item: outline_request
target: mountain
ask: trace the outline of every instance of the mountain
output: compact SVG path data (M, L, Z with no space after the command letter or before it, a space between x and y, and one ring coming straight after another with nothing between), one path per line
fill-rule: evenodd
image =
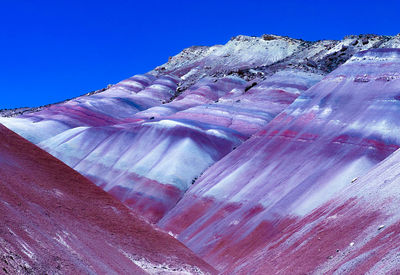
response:
M387 243L385 253L375 254L378 244L367 246L355 240L358 234L371 237L378 220L388 225L388 217L397 218L396 214L383 212L380 207L393 197L383 195L373 204L363 205L362 198L371 196L356 187L373 171L388 161L399 147L397 114L399 103L400 36L351 35L339 41L327 40L312 42L273 35L259 37L237 36L224 45L190 47L173 57L166 63L143 75L137 75L101 90L59 103L32 109L7 110L2 112L1 123L48 152L112 195L139 216L171 233L198 255L220 271L227 274L323 273L350 270L372 270L384 264L389 272L395 270L396 262L386 263L386 259L394 259L395 249ZM382 183L368 182L368 192L380 192ZM342 243L332 236L339 233L347 236ZM378 219L368 217L381 212L383 216ZM348 220L351 216L360 218L354 222ZM377 231L385 232L386 227Z
M323 217L322 213L312 211L328 201L341 190L352 184L353 179L362 175L399 148L400 140L398 133L400 126L396 116L400 109L398 98L400 89L400 49L376 49L356 54L345 64L330 74L299 97L264 128L244 143L239 148L205 171L197 183L186 194L173 210L159 224L178 235L180 240L219 269L224 270L233 266L245 255L265 243L272 244L272 240L278 242L279 238L289 238L279 231L285 231L289 225L304 217L306 221L309 215L315 219ZM311 262L299 257L299 261L289 259L298 270L303 265L310 266ZM285 255L294 254L294 256L307 254L301 248L297 253L285 252ZM275 248L277 254L287 250L285 242L281 247ZM294 243L305 236L296 230L297 236L293 236ZM312 271L305 269L304 274Z

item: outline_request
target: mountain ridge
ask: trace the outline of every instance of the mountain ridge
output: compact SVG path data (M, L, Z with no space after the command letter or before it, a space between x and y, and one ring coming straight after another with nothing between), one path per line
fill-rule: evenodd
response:
M0 122L54 156L93 182L142 217L167 231L223 274L263 274L328 272L352 270L377 270L387 258L394 260L384 268L388 271L396 270L395 249L384 241L385 252L373 257L380 241L375 232L386 232L385 224L399 216L380 208L386 200L396 200L396 193L386 193L375 199L376 205L362 203L365 198L372 198L371 190L378 192L389 182L389 174L368 183L368 187L358 192L355 186L371 173L381 173L380 166L392 167L400 146L398 117L400 93L400 36L359 35L346 37L342 40L324 40L312 42L272 35L253 37L240 35L233 38L224 45L189 47L170 59L166 63L143 75L136 75L99 91L12 117L0 117ZM377 240L371 244L358 238L356 234ZM337 242L333 234L346 234L343 241ZM336 219L346 225L347 231L342 229ZM388 233L386 238L399 242ZM351 216L358 219L352 223Z
M232 37L228 43L232 41L267 40L265 41L272 40L282 39L290 41L297 41L310 46L310 47L319 43L333 43L329 47L335 44L339 44L344 41L349 40L353 41L346 44L354 44L356 40L364 43L371 38L380 38L380 45L373 45L376 47L400 47L400 34L394 36L370 34L350 35L345 36L342 40L336 40L322 39L313 41L309 41L293 38L271 34L265 34L259 37L255 36L240 35ZM184 64L186 60L190 60L186 62L189 63L194 59L198 59L206 56L210 49L223 47L225 45L221 44L222 45L204 46L191 46L182 50L181 52L174 56L169 58L168 62L164 63L148 73L156 75L161 73L164 74L169 72L165 67L171 67L176 71L175 65L177 67L176 60L180 65ZM72 99L66 99L66 100L36 107L21 107L9 109L4 109L0 110L0 116L8 117L21 115L25 113L36 112L52 105L62 103ZM84 94L85 95L100 93L108 89L113 84L109 84L107 87ZM319 64L312 60L306 60L306 66L311 67L319 66ZM332 67L326 68L324 72L327 73L331 71L338 66L338 62ZM191 86L187 84L181 84L184 89ZM232 74L238 75L238 72L229 72ZM249 76L253 77L253 74L246 72ZM266 68L261 68L261 72ZM285 62L282 60L277 63ZM285 57L289 59L291 56Z

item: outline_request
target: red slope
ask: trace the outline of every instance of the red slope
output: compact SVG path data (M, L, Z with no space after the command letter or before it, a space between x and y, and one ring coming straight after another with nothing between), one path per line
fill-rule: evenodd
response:
M240 258L235 266L230 266L224 274L361 274L400 274L400 214L398 210L400 202L400 150L398 150L376 166L366 174L348 185L344 190L323 205L304 217L294 217L281 220L270 226L268 236L264 236L265 246Z
M202 271L214 273L214 269L198 258L183 245L167 234L157 230L137 217L118 201L73 170L47 153L0 125L0 214L1 218L0 229L0 272L11 274L17 273L78 274L143 274L144 270L157 273L161 271L176 272L187 270L193 273Z

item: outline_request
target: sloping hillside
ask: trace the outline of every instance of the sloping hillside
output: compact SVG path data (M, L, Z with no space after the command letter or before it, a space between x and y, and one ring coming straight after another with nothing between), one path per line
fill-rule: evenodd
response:
M306 224L307 217L318 218L310 213L334 197L336 193L351 185L355 178L364 174L399 148L400 142L399 134L400 124L397 118L400 106L399 102L400 82L400 49L376 49L356 54L352 59L303 94L291 105L264 128L243 144L236 150L208 169L177 205L159 224L174 233L194 251L216 266L220 270L232 270L233 266L242 264L241 259L253 251L264 248L264 252L277 249L275 244L285 248L286 230L292 230L297 239L301 238L304 232L292 224L300 220L304 226L312 226L312 221ZM307 266L304 272L312 271L329 258L307 261L302 258L298 261L293 261L293 271L303 265ZM284 270L286 263L271 262L271 269L278 273ZM325 242L313 243L324 251ZM340 207L334 199L329 206ZM364 225L360 224L358 230L362 230ZM383 258L377 258L378 263Z
M121 203L61 162L27 141L0 125L0 214L2 218L0 225L0 266L3 273L8 274L157 274L207 273L214 273L214 269L201 260L171 236L154 228L131 212Z

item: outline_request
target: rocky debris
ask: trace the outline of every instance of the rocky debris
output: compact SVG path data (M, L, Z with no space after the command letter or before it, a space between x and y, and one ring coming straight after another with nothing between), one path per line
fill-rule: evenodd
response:
M249 91L251 88L257 85L257 82L253 82L245 88L245 92Z
M11 117L21 115L25 113L33 110L34 109L40 110L38 109L42 107L40 107L36 108L22 107L21 108L9 109L0 109L0 116L5 117Z
M277 36L273 35L264 34L263 36L262 34L262 39L267 40L265 41L273 40L277 39Z
M32 274L33 272L33 268L19 255L14 252L9 245L8 245L2 240L0 240L1 247L0 248L0 274Z
M372 48L388 47L400 47L400 36L380 36L371 34L346 36L341 40L323 40L312 42L275 35L265 34L260 37L240 35L231 38L227 44L210 47L203 46L187 48L167 62L149 73L157 74L170 73L182 77L180 86L184 91L202 78L211 76L218 78L228 75L238 76L247 81L257 78L265 78L281 70L289 68L326 75L351 58L355 53ZM260 58L269 54L275 54L275 59ZM248 56L248 60L241 60L240 56ZM258 51L261 53L263 48L266 51L262 54L253 54Z

